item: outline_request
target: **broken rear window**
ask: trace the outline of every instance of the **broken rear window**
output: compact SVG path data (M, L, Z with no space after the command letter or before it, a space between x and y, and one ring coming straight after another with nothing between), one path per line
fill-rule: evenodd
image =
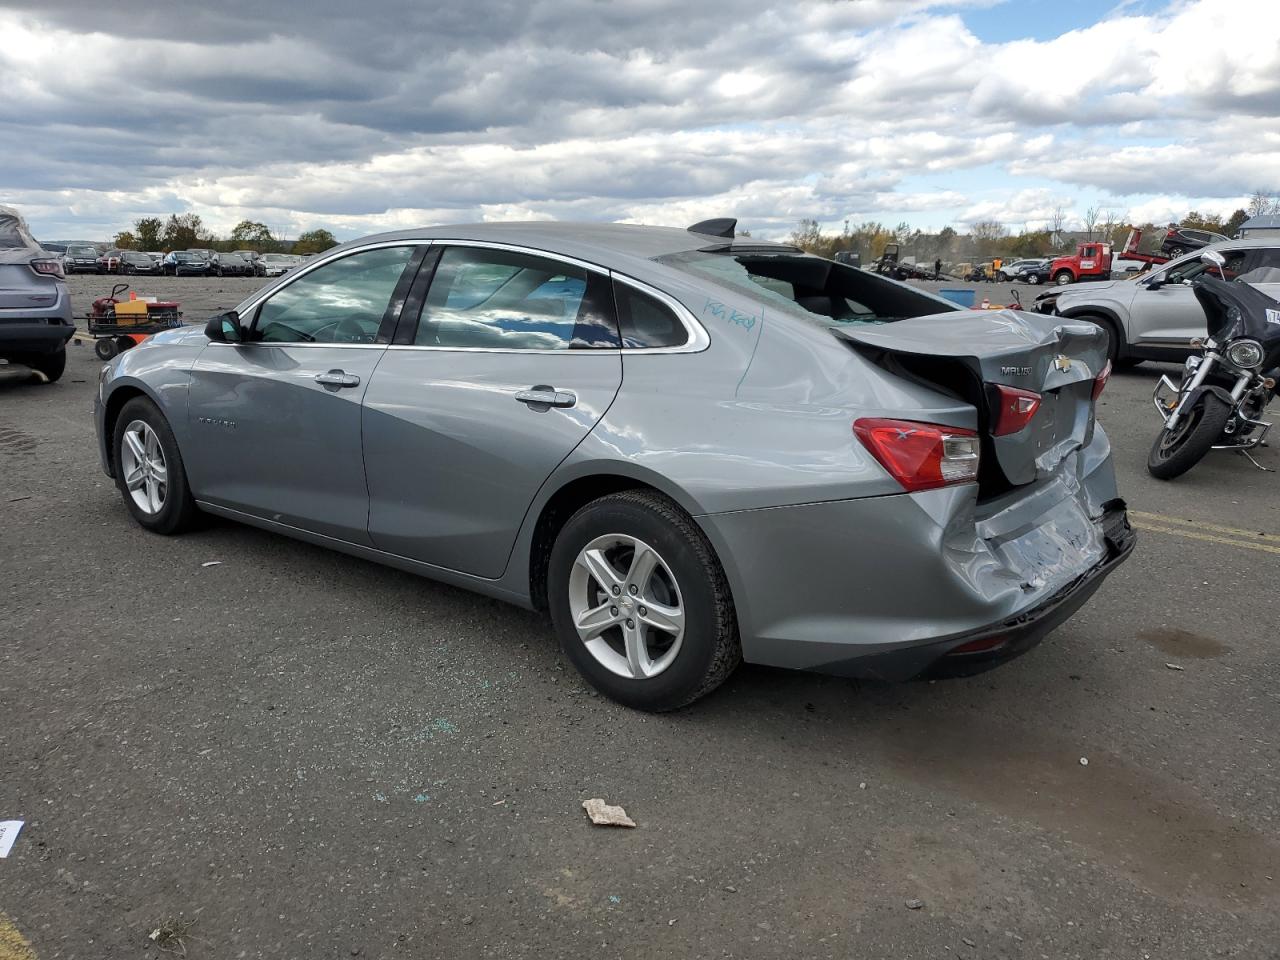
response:
M741 293L784 312L827 327L884 323L960 309L953 303L858 268L803 254L758 252L691 251L659 257L658 262Z

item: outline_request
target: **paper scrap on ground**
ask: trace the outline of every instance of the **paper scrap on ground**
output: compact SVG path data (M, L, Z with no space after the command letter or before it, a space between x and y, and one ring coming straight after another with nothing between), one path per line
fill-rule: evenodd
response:
M0 821L0 859L8 856L24 823L20 820L11 820L9 821Z
M206 567L205 568L214 566L221 565L223 561L210 561L202 563L202 567Z
M583 801L582 805L593 823L599 825L614 826L634 828L636 825L621 806L607 804L603 799L593 798Z

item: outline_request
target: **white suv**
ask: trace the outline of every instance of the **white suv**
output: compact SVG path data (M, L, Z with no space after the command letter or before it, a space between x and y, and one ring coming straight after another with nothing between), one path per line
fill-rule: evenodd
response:
M1179 362L1190 353L1192 339L1206 335L1206 320L1189 281L1209 267L1199 258L1205 250L1216 250L1226 258L1225 279L1247 281L1269 296L1280 299L1280 240L1255 239L1218 242L1132 278L1055 288L1035 298L1034 311L1094 322L1107 330L1111 338L1111 360L1117 366L1132 365L1149 359Z

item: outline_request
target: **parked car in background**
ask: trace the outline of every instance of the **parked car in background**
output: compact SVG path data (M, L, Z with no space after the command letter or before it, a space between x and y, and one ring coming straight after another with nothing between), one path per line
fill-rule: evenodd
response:
M192 525L202 510L546 611L568 659L602 693L638 709L671 710L711 692L742 661L885 680L983 670L1023 653L1083 605L1134 545L1105 434L1093 410L1108 373L1102 332L1029 313L968 311L909 285L783 246L735 236L728 219L684 230L616 224L524 223L440 227L383 234L330 250L200 327L161 332L106 364L94 402L100 456L133 520L149 531L173 535Z
M252 267L252 274L256 276L266 276L266 269L263 260L263 255L254 250L238 250L233 252L247 261Z
M228 276L253 276L253 265L237 253L219 253L215 266L216 275L221 277Z
M262 256L264 276L271 277L280 276L300 263L300 258L289 254L268 253Z
M0 359L23 364L39 371L51 382L60 378L65 368L66 357L65 346L75 331L70 296L64 278L62 260L56 254L42 249L35 241L20 214L12 207L0 206Z
M1018 268L1012 278L1016 282L1038 285L1047 282L1050 278L1050 262L1046 260L1030 261L1027 265Z
M125 250L120 253L118 268L117 272L127 275L138 274L156 274L160 272L158 264L147 254L141 251Z
M1182 227L1175 224L1170 224L1161 245L1161 253L1171 258L1177 258L1188 252L1202 248L1210 244L1229 240L1226 236L1205 230Z
M162 264L162 269L165 274L172 276L206 276L210 274L210 265L207 259L192 251L173 251L166 255Z
M121 256L124 251L118 248L112 248L99 255L97 259L98 273L120 273Z
M1227 279L1250 283L1272 298L1280 298L1280 238L1224 241L1198 250L1132 278L1093 283L1076 288L1051 290L1037 297L1033 310L1094 323L1106 330L1110 341L1109 353L1115 366L1131 365L1147 360L1182 361L1193 351L1191 340L1206 336L1207 326L1203 307L1195 296L1190 282L1209 267L1199 258L1206 248L1220 252L1226 260L1224 271Z
M64 243L56 242L38 241L39 246L46 251L57 254L60 256L66 253L68 244Z
M995 280L1005 282L1015 279L1021 270L1048 264L1047 258L1027 258L1002 262L1001 266L995 271Z
M93 245L85 243L68 244L66 253L62 257L64 273L69 274L85 272L98 273L102 272L98 262L99 251Z

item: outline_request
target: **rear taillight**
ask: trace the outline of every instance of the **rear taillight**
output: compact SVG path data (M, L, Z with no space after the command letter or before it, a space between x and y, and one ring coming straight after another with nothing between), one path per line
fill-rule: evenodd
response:
M1003 385L994 385L997 392L997 409L992 432L994 436L1005 436L1020 431L1031 421L1041 404L1041 395L1035 392Z
M910 421L873 418L856 420L853 427L856 436L881 465L910 493L956 484L977 481L979 459L979 439L976 433L964 429Z
M1112 372L1112 362L1108 360L1100 374L1095 378L1092 390L1092 399L1096 402L1108 383Z
M29 262L32 269L36 274L58 277L60 278L64 276L62 262L56 259L34 259Z

